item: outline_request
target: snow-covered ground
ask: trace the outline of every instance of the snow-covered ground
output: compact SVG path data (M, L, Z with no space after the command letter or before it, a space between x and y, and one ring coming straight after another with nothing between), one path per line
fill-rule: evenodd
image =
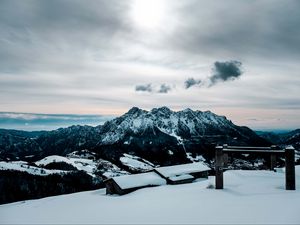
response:
M64 224L88 224L92 223L103 224L210 224L285 224L300 224L300 187L299 183L300 175L300 166L296 167L297 191L285 191L285 173L268 171L225 171L224 176L225 190L215 190L212 186L214 182L214 176L204 181L180 185L167 185L142 189L123 196L105 196L105 189L53 197L36 200L24 201L0 206L0 223L5 224L51 224L55 223Z
M101 172L104 177L109 178L119 176L125 175L129 175L130 173L126 171L119 168L119 167L112 163L106 160L101 159L97 160L98 164L101 167L97 169Z
M30 174L42 176L46 176L52 174L59 174L68 173L68 171L58 170L52 170L41 168L34 166L28 164L27 162L23 161L14 161L8 162L0 161L0 170L12 170L26 172Z
M44 166L54 162L64 162L73 166L79 170L83 170L84 171L88 174L92 176L94 176L93 172L94 173L95 172L97 164L92 160L91 159L77 158L69 158L61 156L56 155L52 155L52 156L45 157L45 158L34 163L39 166Z
M152 169L153 169L154 165L150 162L139 157L131 155L125 153L123 157L120 157L120 160L122 164L132 169L133 170L144 171L148 171Z

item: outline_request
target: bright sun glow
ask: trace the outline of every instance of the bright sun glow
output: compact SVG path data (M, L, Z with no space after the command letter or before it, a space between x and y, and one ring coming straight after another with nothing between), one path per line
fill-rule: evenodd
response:
M161 25L165 11L164 1L162 0L133 0L132 9L132 17L137 26L141 28L150 29L158 28Z

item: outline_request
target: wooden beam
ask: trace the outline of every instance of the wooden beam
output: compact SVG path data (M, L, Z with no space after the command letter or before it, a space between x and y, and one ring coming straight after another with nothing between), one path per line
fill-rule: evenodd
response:
M247 149L233 149L227 148L229 149L223 149L223 152L226 153L239 153L243 154L246 153L244 154L251 153L260 153L277 154L283 154L286 152L283 150L265 150L255 149L251 150Z
M252 150L250 149L265 150L270 150L273 148L271 147L263 147L247 146L228 146L227 144L222 146L225 148L232 149L242 149L247 150L245 149Z

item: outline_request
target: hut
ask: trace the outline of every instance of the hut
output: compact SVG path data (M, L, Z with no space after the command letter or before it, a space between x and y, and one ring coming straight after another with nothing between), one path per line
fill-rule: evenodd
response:
M131 175L127 175L116 177L115 177L105 180L106 190L106 194L116 194L123 195L141 188L157 186L166 184L166 180L156 173L154 172L148 172L146 173L137 174Z
M154 171L167 181L167 184L178 184L189 183L193 181L198 178L208 178L208 173L211 169L203 163L199 162L195 163L183 164L179 165L171 166L155 168Z

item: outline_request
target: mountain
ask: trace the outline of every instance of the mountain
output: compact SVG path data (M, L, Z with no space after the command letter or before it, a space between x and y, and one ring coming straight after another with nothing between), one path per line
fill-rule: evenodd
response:
M263 146L269 146L271 143L260 137L250 129L246 127L241 127L234 124L224 116L219 116L209 111L202 111L187 109L181 111L175 112L166 107L157 108L147 111L134 107L123 115L105 123L104 125L95 127L87 126L73 126L52 131L31 133L22 131L0 130L0 157L3 160L37 160L50 155L59 155L64 156L71 152L86 149L97 153L97 157L107 159L117 164L121 164L119 158L125 153L140 156L154 163L164 165L183 163L191 160L186 155L198 156L196 155L203 155L207 158L211 158L214 154L213 148L217 144L221 144Z
M31 132L10 130L0 129L0 159L5 160L29 160L34 161L45 157L51 155L59 155L63 156L74 151L79 150L88 149L96 145L99 140L99 127L83 126L76 125L78 126L71 126L67 128L62 128L55 130L51 131L35 132Z
M209 111L194 111L190 109L186 109L182 111L175 112L166 107L155 108L150 111L143 110L133 106L128 112L121 116L105 123L102 127L99 141L95 149L103 158L113 158L115 161L123 152L129 152L147 159L155 163L164 165L185 162L189 160L186 156L188 152L193 155L204 155L210 159L214 154L214 148L216 144L244 145L259 146L269 146L271 143L260 137L253 131L246 127L241 127L234 124L224 116L219 116ZM112 152L112 148L118 150Z
M282 133L266 132L258 131L257 134L263 138L275 144L286 146L287 145L291 145L296 149L300 149L300 129L298 129L288 132Z
M42 150L36 140L39 136L48 132L32 132L13 130L0 129L0 159L4 160L9 159L7 160L14 159L22 158L24 159L29 158L34 154L37 152L41 152Z

